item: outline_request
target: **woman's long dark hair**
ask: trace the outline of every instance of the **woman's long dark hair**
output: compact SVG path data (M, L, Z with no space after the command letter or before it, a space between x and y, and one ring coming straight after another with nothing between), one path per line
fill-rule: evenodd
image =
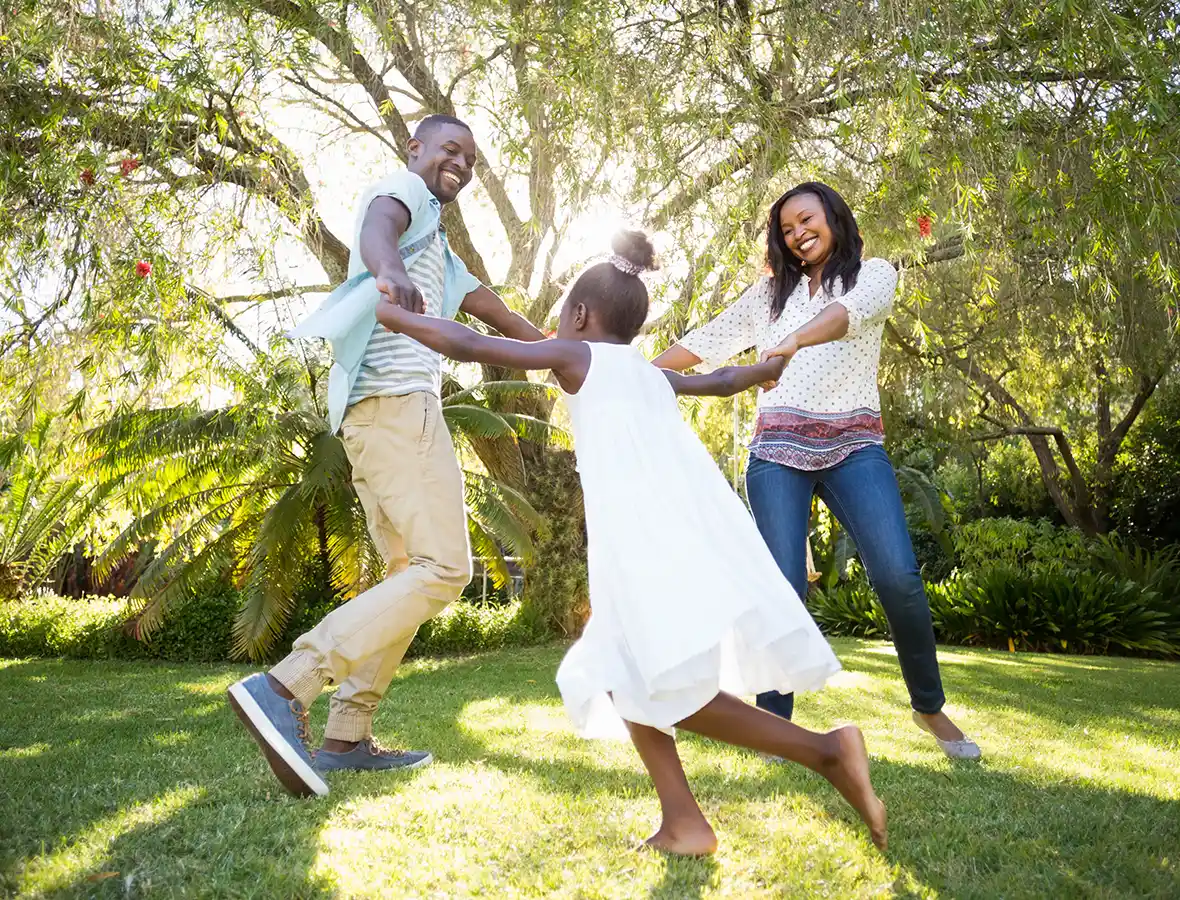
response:
M768 263L772 273L774 288L771 309L772 322L780 316L788 299L800 282L804 273L803 264L788 248L780 221L780 213L785 203L800 194L812 194L818 197L823 207L835 243L832 253L824 268L822 279L823 286L829 293L833 292L836 279L840 277L843 291L851 290L855 285L862 261L863 242L853 213L840 194L824 183L808 182L799 185L784 194L772 205L769 216L768 239Z

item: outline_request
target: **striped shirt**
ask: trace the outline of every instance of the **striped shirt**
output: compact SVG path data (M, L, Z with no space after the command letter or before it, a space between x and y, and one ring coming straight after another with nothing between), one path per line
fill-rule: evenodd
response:
M400 396L421 391L439 395L441 388L441 356L406 335L390 332L377 322L368 342L358 375L349 396L349 406L371 396ZM441 316L443 306L444 266L443 243L437 233L427 248L412 260L407 268L410 279L422 294L427 315Z

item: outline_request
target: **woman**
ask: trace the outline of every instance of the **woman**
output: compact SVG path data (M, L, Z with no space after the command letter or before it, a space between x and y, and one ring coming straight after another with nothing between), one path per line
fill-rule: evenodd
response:
M764 357L782 356L789 364L777 386L760 394L747 474L748 497L757 525L784 574L802 597L807 589L806 558L811 499L816 492L852 537L885 611L918 726L933 735L949 757L979 759L980 750L946 715L930 611L908 532L893 466L884 450L877 379L882 332L896 290L897 274L887 260L862 258L863 243L851 209L834 189L819 183L804 183L783 195L771 208L768 232L768 263L771 271L717 318L688 335L655 360L656 365L679 371L703 363L712 368L754 345ZM758 706L790 719L794 696L767 692L757 697Z

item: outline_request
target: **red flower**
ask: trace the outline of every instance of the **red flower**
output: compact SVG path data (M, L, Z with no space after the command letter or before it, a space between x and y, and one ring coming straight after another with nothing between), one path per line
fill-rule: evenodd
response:
M553 338L557 335L556 329L546 332L545 337L548 338Z
M136 276L142 279L148 277L152 271L152 266L150 262L143 260L139 260L135 266L135 272Z
M140 160L133 158L126 158L121 161L120 166L121 173L124 177L128 176L141 166Z
M920 215L917 219L918 230L921 238L929 238L932 234L932 220L930 216L926 215Z
M79 178L82 183L87 186L94 186L96 179L94 171L90 168L86 168L80 173Z

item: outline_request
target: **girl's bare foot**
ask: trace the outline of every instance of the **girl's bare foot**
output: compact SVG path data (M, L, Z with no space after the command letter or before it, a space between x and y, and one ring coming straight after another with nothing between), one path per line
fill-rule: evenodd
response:
M685 856L710 856L717 850L717 838L710 825L702 818L697 822L687 821L663 822L659 830L643 843L646 847L673 854Z
M827 733L834 744L833 754L829 764L821 772L856 810L868 827L874 844L881 850L885 850L887 845L887 819L884 805L874 792L870 779L868 758L864 740L858 727L846 726Z

